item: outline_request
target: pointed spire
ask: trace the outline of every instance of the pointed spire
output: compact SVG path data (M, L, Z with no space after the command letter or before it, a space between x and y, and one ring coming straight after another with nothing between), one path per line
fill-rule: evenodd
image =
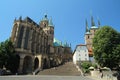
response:
M49 26L53 26L52 18L50 18L49 22Z
M98 28L100 28L100 21L98 17Z
M89 32L88 23L86 18L86 32Z
M95 26L94 20L92 15L91 17L91 27L94 26Z
M14 23L16 21L16 17L15 16Z
M70 42L70 46L71 48L71 44Z
M62 40L60 44L61 44L62 47Z
M20 22L22 20L22 16L20 16L19 18Z

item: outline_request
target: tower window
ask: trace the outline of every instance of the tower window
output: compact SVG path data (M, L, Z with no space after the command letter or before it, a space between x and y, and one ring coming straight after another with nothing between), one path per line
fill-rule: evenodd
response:
M89 35L88 38L89 40Z

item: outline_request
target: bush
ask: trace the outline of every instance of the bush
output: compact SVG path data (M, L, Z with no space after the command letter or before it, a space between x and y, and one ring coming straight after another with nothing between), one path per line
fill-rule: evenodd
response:
M82 70L83 68L84 73L88 73L89 71L89 67L92 66L92 63L88 62L84 62L81 64Z

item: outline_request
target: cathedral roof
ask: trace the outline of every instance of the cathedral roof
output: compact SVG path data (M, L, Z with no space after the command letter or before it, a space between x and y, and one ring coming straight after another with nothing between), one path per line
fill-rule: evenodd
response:
M56 46L61 46L62 42L58 40L55 38L54 37L54 41L53 45Z
M89 31L84 34L91 34Z
M98 27L94 26L92 26L91 29L98 29Z
M58 40L55 38L54 39L53 45L56 46L58 46L69 47L69 45L66 41L63 45L62 41Z
M24 21L28 22L33 23L33 24L38 26L38 24L31 19L31 18L27 16L24 20Z
M47 15L46 13L42 19L42 21L48 21Z

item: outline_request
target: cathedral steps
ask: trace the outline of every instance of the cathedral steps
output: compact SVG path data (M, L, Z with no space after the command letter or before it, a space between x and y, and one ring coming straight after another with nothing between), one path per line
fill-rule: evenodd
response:
M64 64L57 67L52 68L48 69L46 69L42 71L39 72L38 75L57 75L60 76L58 75L63 76L80 76L81 75L77 68L76 67L73 63L74 62L68 62Z

